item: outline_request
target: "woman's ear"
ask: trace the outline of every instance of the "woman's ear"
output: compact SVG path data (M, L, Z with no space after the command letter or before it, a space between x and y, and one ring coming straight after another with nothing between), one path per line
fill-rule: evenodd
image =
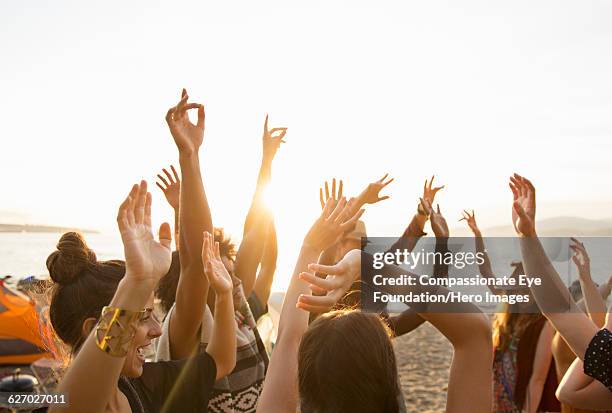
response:
M92 317L85 319L82 325L82 335L84 339L86 339L94 328L97 323L97 319Z

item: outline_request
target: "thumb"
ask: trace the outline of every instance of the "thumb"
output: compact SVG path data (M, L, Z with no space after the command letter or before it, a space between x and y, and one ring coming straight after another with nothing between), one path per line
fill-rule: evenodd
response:
M171 230L170 225L165 222L160 226L159 231L159 241L161 245L169 249L171 248L172 233Z
M514 209L518 216L522 219L529 219L524 209L521 204L517 201L516 200L513 204Z

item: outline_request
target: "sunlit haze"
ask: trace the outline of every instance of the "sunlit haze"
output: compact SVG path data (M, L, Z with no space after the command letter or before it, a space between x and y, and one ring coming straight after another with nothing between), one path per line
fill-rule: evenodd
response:
M560 215L612 219L609 177L612 127L612 54L603 52L612 50L612 3L601 1L331 1L292 2L267 0L255 2L54 1L4 2L0 5L1 48L0 85L2 191L0 197L0 222L74 226L114 232L117 206L135 181L148 179L154 199L154 220L172 222L172 212L153 180L162 167L178 163L178 154L163 117L167 109L178 101L182 87L206 107L206 131L201 153L203 177L215 225L225 227L238 242L254 188L261 155L261 135L266 112L272 126L288 126L286 141L275 158L269 201L275 213L279 242L279 263L275 289L286 287L303 235L320 210L318 190L324 179L343 178L348 196L388 172L396 180L384 190L392 198L369 208L364 217L370 235L399 236L414 212L425 178L435 173L437 182L447 185L437 199L453 228L463 207L480 211L481 226L509 225L510 194L506 178L515 171L530 177L539 186L540 218Z

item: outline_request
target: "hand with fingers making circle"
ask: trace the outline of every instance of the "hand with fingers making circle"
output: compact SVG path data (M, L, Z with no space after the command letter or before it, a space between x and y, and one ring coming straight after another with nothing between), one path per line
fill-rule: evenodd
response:
M513 195L512 221L515 229L518 235L527 237L536 236L535 224L536 206L535 187L529 180L515 173L510 179L509 185Z
M287 131L287 127L280 127L269 129L268 126L268 115L266 115L264 126L262 141L263 147L263 153L264 159L273 160L281 144L287 142L283 139L285 136Z
M174 210L177 211L179 210L180 198L180 179L173 165L171 165L172 176L165 167L162 170L166 177L166 178L160 174L156 174L159 180L156 184L163 192L167 201Z
M364 189L360 195L360 199L363 204L373 204L391 198L388 196L380 196L380 191L392 182L393 182L394 178L385 181L389 174L387 173L380 179L376 181L371 183Z
M330 194L328 182L326 180L324 185L325 191L325 194L322 187L320 187L320 192L319 190L321 208L324 209L327 201L331 199L334 203L334 207L338 204L339 199L343 197L343 182L341 179L339 180L338 191L336 191L337 187L336 186L336 178L332 178L332 189Z
M465 220L468 226L476 237L481 236L481 232L477 224L474 211L473 209L471 213L466 210L465 209L462 213L462 218L459 219L459 222Z
M203 141L205 118L204 106L197 103L187 103L188 97L187 91L183 88L181 99L176 106L169 109L166 115L166 121L181 155L190 155L197 152ZM190 120L187 112L191 109L197 109L197 123L193 124Z

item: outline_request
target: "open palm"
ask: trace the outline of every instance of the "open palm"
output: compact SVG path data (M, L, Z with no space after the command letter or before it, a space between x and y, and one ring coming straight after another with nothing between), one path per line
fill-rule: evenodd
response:
M221 259L219 247L219 243L214 241L213 235L206 231L204 234L202 250L202 261L205 274L210 284L217 295L225 293L231 293L233 289L233 284L232 279Z
M512 219L514 227L518 235L527 236L531 236L535 235L535 219L536 209L535 188L529 180L515 173L510 179L509 184L513 194L513 198Z
M156 241L153 236L151 226L151 194L147 192L147 183L143 180L140 185L134 185L129 195L120 206L117 219L124 248L126 267L126 277L130 277L139 281L150 283L152 288L162 276L167 273L171 262L171 230L167 223L162 224L159 232L160 242Z
M373 204L385 200L389 198L389 196L379 196L380 191L384 188L394 180L394 177L385 182L385 179L389 176L386 173L382 178L376 181L369 184L361 193L360 198L363 204Z
M475 217L475 213L473 209L471 213L466 210L464 210L462 216L462 218L458 221L462 221L465 220L468 226L472 231L475 235L481 234L480 233L480 228L479 230Z

